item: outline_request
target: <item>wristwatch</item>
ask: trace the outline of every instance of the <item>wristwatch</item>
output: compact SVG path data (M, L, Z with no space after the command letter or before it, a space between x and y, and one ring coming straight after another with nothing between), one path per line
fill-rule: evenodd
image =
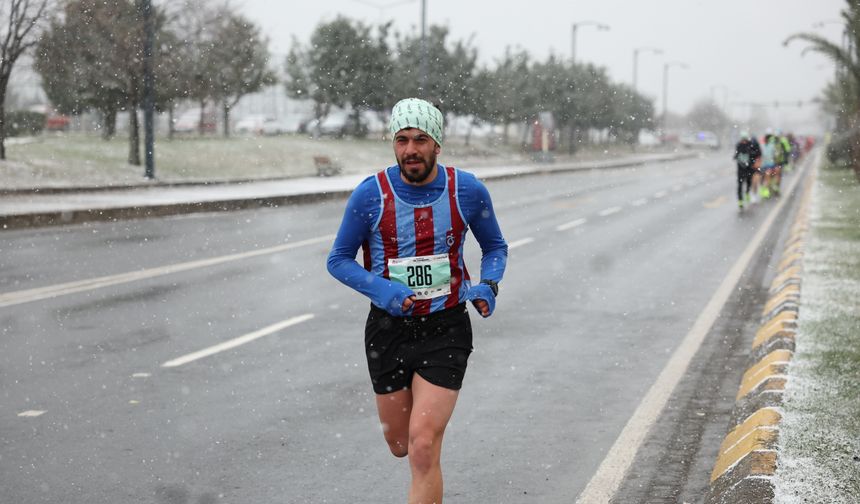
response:
M484 284L489 285L495 297L499 296L498 295L498 290L499 290L497 282L492 280L481 280L480 284Z

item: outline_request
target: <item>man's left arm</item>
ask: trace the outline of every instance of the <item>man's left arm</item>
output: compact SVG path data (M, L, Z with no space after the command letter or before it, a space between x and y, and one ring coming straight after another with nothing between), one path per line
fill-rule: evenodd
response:
M489 191L479 180L473 179L474 188L470 200L470 208L464 211L467 215L468 223L481 248L482 253L481 268L481 283L473 286L466 297L472 301L484 317L490 316L494 309L498 289L506 268L508 252L508 246L503 236L496 217Z

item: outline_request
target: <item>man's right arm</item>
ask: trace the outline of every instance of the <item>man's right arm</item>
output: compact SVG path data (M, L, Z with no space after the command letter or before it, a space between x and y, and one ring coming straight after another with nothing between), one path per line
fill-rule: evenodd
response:
M402 306L405 299L413 293L409 288L403 285L372 274L357 263L355 259L358 250L364 241L368 239L381 211L381 200L373 176L360 184L352 194L347 204L342 222L327 260L327 269L334 278L370 298L373 303L394 315L403 315Z

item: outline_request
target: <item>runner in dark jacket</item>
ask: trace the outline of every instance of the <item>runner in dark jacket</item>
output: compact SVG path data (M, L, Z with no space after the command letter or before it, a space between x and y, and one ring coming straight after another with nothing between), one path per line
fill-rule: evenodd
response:
M755 143L751 141L749 132L742 132L740 141L737 143L733 157L737 163L737 187L738 207L741 209L750 202L750 193L752 178L755 171L754 165L756 161L761 154L760 150ZM742 189L746 183L746 190Z

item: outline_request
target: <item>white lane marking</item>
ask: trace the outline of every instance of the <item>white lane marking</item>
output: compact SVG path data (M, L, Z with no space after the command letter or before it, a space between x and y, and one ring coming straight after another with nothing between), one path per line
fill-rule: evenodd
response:
M0 307L4 307L61 296L74 293L161 276L253 257L281 252L300 247L334 240L334 234L319 237L246 252L152 268L131 272L77 281L37 288L0 294Z
M588 219L581 218L574 220L557 226L556 231L564 231L576 227L580 226L586 223Z
M29 410L17 414L18 417L36 417L40 416L45 413L47 412L43 410Z
M631 205L635 207L641 206L647 204L648 200L645 198L640 198L631 202Z
M239 346L284 329L284 328L298 324L314 318L314 314L304 314L271 325L264 328L212 346L163 363L161 367L177 367Z
M139 373L134 373L132 376L132 378L147 378L151 376L151 373L141 372Z
M512 249L531 243L535 241L533 237L527 237L508 244L508 250Z
M652 196L657 199L665 197L668 194L667 191L659 191Z
M605 504L612 499L633 461L640 446L666 404L672 392L683 377L690 362L717 318L723 306L732 294L743 273L789 198L782 198L772 210L714 294L640 403L584 490L576 500L576 504ZM791 194L801 177L795 176L785 194ZM821 155L820 150L813 166L817 166Z
M614 206L616 207L611 207L603 210L598 213L599 216L604 217L620 212L622 208L618 206Z

